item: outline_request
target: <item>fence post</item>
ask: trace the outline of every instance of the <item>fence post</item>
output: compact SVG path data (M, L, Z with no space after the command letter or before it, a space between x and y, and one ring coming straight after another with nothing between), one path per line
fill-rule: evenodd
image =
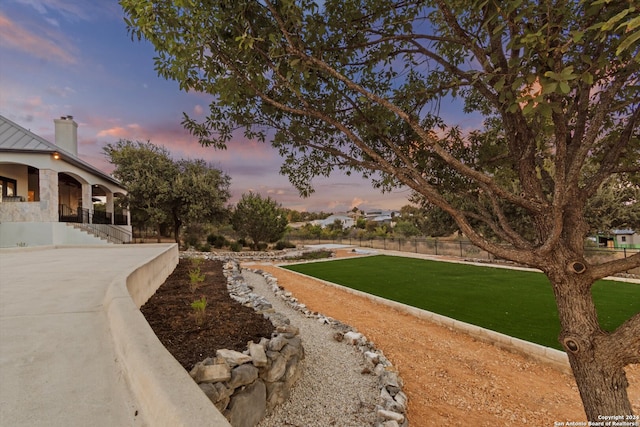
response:
M438 242L437 237L434 241L435 254L437 257L438 253Z
M460 251L460 258L463 258L463 245L461 240L459 241Z

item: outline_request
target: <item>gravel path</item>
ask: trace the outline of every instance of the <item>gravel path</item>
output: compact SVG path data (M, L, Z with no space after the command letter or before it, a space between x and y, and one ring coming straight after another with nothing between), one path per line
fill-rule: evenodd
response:
M377 386L377 379L375 375L361 373L365 366L362 354L353 346L333 340L334 329L291 308L272 292L262 275L243 269L242 274L247 284L252 287L254 293L267 299L276 311L288 317L293 325L299 328L305 353L303 364L303 373L291 392L290 399L264 418L258 427L282 427L286 426L313 427L339 426L344 427L359 427L375 425L375 407L380 392Z

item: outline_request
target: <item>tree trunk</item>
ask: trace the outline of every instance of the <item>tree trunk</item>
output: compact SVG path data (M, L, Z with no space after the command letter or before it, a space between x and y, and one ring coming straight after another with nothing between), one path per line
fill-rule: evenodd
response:
M572 369L581 397L588 421L602 421L604 416L621 416L633 414L627 391L628 383L624 369L619 364L617 360L605 358L597 354L602 351L581 351L575 356L571 351L567 351Z
M175 211L171 214L173 214L174 234L174 241L180 245L180 229L182 225L182 222L180 218L176 212Z
M603 331L598 322L596 310L591 293L592 281L588 277L583 277L584 270L578 273L569 268L556 265L555 271L546 271L554 290L561 326L559 340L566 352L581 396L588 421L603 421L603 416L617 416L634 415L627 392L628 383L624 368L633 358L633 349L638 347L640 336L636 322L627 322L629 327L622 326L612 333Z
M174 223L174 238L176 243L180 244L180 232L181 222L177 220L175 220Z

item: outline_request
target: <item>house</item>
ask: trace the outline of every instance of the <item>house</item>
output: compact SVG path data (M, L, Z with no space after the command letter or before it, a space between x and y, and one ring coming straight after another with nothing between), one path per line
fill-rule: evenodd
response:
M400 215L400 211L392 211L374 210L365 212L365 220L375 222L381 224L389 224L393 226L395 221Z
M621 230L613 230L612 232L614 243L613 243L615 248L640 248L640 235L635 233L635 231L630 229L623 229Z
M333 225L338 220L341 224L343 229L351 228L355 226L355 222L353 218L347 215L338 215L334 214L322 220L318 220L311 222L314 224L319 225L323 228Z
M117 200L126 195L126 189L115 179L82 160L78 156L77 124L71 115L54 120L55 134L55 144L48 141L0 115L0 247L72 244L125 243L131 241L131 230L129 212Z

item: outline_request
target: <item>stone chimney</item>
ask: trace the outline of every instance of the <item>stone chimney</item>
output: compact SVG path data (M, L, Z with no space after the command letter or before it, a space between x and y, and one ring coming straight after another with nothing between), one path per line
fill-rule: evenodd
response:
M66 115L68 116L63 116L59 119L54 119L55 129L55 144L61 148L77 157L78 153L77 130L78 125L74 120L72 115Z

